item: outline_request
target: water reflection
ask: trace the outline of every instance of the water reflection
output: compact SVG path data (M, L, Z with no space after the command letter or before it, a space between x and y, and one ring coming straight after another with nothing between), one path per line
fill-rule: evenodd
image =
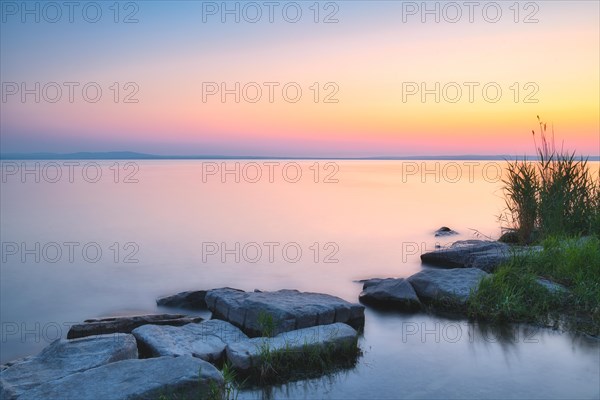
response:
M242 393L242 398L332 398L381 398L386 399L409 398L427 399L502 398L518 399L525 398L597 398L599 394L598 383L600 349L598 341L582 336L545 328L519 324L499 326L431 316L421 314L408 316L391 312L381 312L368 309L364 336L360 342L363 353L356 368L316 379L270 387L263 390L247 390Z

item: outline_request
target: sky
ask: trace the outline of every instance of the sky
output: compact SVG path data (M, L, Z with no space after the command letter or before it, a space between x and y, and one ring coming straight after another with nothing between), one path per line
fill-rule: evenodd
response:
M199 1L45 2L1 1L0 66L2 93L0 116L0 153L107 151L132 151L164 155L231 155L337 157L491 154L534 154L533 129L539 130L536 115L554 129L556 144L585 155L600 155L600 1L504 1L492 2L314 1L203 2Z

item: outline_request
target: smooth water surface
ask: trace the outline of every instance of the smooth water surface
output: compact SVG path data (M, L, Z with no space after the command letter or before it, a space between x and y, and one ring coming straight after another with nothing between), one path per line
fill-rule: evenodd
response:
M270 290L286 288L329 293L355 302L362 286L354 280L375 277L406 277L422 269L419 254L456 240L499 236L503 204L500 176L504 163L492 161L252 161L78 161L76 166L63 161L2 162L0 235L2 243L1 287L2 362L37 352L58 336L65 336L69 325L93 317L142 312L172 311L155 307L155 297L185 290L230 286L248 290ZM521 326L511 327L502 333L465 322L420 314L381 313L367 308L365 332L359 343L364 352L356 368L323 378L292 383L262 391L245 391L241 397L310 398L594 398L600 397L599 342L563 332ZM460 232L458 236L435 238L433 232L444 224Z

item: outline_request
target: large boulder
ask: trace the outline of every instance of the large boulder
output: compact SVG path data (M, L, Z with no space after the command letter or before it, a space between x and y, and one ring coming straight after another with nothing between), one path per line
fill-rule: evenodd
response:
M197 310L201 310L206 309L205 297L207 292L206 290L199 290L195 291L187 291L178 293L174 295L166 296L161 297L156 300L157 306L162 306L182 308Z
M387 279L375 279L364 281L363 290L359 295L359 299L362 303L376 307L383 308L387 308L410 312L419 310L421 307L421 303L411 284L402 278L398 279L389 278Z
M208 398L211 393L221 390L223 386L223 376L214 366L202 360L189 356L127 360L117 362L70 375L58 380L50 381L24 393L18 400L39 399L64 399L93 400L97 399L118 400L133 400L170 398Z
M0 372L0 385L4 394L3 399L18 396L24 392L49 381L53 381L78 372L123 360L132 359L137 359L138 355L136 339L131 334L112 334L72 340L60 339L55 341L35 356L26 358L16 362ZM12 392L12 396L7 395Z
M68 330L67 338L72 339L90 336L117 333L130 333L136 328L146 324L179 326L195 322L199 322L203 319L199 317L189 317L178 314L154 314L150 315L144 315L120 317L110 317L98 319L91 319L85 320L83 324L75 324Z
M224 355L226 344L248 339L242 331L228 322L220 320L209 320L198 323L192 323L181 327L150 325L144 325L134 330L133 334L138 342L142 355L151 357L188 355L200 358L206 361L213 362L221 361Z
M459 268L455 269L430 269L424 270L409 277L407 280L413 287L421 301L432 303L454 305L465 305L472 291L476 291L481 279L489 275L485 272L476 268Z
M248 292L227 288L210 290L205 297L208 308L213 312L213 318L223 319L238 327L251 337L268 335L272 336L284 332L320 325L331 324L335 322L345 323L356 329L362 329L364 325L364 306L357 304L353 304L334 296L318 293L300 292L296 290L281 290L273 292Z
M509 260L515 255L521 255L535 251L539 251L542 247L526 247L510 246L504 243L493 241L472 240L456 241L451 246L434 251L425 253L421 255L422 262L440 267L451 268L477 268L487 272L491 272L501 264Z
M276 355L282 363L306 354L321 354L325 352L348 351L356 353L358 333L351 327L342 323L316 326L282 333L272 338L263 337L250 339L229 344L226 349L227 359L235 369L246 372L252 369L260 369L265 359L270 360Z

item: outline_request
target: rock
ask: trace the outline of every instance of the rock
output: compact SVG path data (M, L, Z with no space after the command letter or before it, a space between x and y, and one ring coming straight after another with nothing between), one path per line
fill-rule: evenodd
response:
M480 259L487 260L478 264L483 267L484 265L489 267L495 263L499 264L510 257L510 246L499 242L475 240L467 240L465 241L458 241L454 243L449 247L434 251L422 254L421 257L422 262L449 268L470 268L475 260Z
M83 324L72 325L67 334L67 338L70 339L114 333L130 333L136 328L146 324L179 326L195 322L199 322L203 319L199 317L190 317L178 314L154 314L150 315L143 315L123 317L110 317L98 319L91 319L85 320Z
M509 230L505 232L504 232L498 240L499 242L511 244L518 244L520 241L519 235L518 235L517 231L513 230Z
M466 304L471 291L477 289L481 279L489 275L485 272L476 268L460 268L456 269L430 269L424 270L407 278L407 280L413 287L419 298L423 302L447 302L453 305L462 305Z
M15 400L19 397L18 396L14 389L9 385L4 382L4 381L0 379L0 399L5 400Z
M0 365L0 372L16 364L27 361L32 358L36 356L29 356L14 360L7 362L4 364Z
M216 320L209 320L198 323L192 323L180 327L151 325L145 325L135 329L133 333L143 354L152 357L190 355L211 362L220 362L224 355L226 344L249 339L241 330L226 321Z
M222 388L224 384L222 374L212 365L195 357L187 356L179 357L164 357L148 359L138 359L121 361L91 369L70 375L58 380L50 381L24 393L18 400L37 399L64 399L93 400L97 399L124 400L144 399L175 398L209 398L211 388Z
M134 337L129 334L113 334L72 340L58 339L52 343L36 356L26 358L16 362L0 372L0 380L2 384L2 392L13 392L17 397L25 391L50 381L93 368L123 360L132 359L137 359L138 355L137 344Z
M359 283L363 284L363 289L369 286L374 285L385 279L386 278L369 278L371 279L354 280L353 282Z
M459 233L445 226L443 226L436 231L435 232L435 237L449 236L456 235Z
M213 312L213 318L223 319L238 327L249 336L266 336L266 332L272 336L280 333L314 326L331 324L335 322L346 323L356 329L362 329L364 325L364 306L357 304L353 304L334 296L318 293L300 292L296 290L281 290L273 292L246 292L229 288L210 290L205 297L208 308Z
M206 308L205 298L207 291L203 290L198 290L196 291L187 291L178 293L174 295L161 297L156 300L157 305L164 306L182 308L197 310L202 310Z
M391 308L403 311L418 311L421 307L421 303L411 284L404 279L376 279L364 281L363 290L359 297L359 299L362 303L383 308Z
M226 349L227 358L233 368L244 372L254 368L260 368L265 351L271 354L277 353L284 358L289 357L296 357L304 351L312 352L316 351L321 352L348 349L356 349L358 334L356 330L343 323L326 324L283 333L271 338L255 338L229 344Z
M541 246L522 247L514 246L512 247L507 244L493 241L471 240L454 242L450 247L422 254L421 257L422 262L446 268L477 268L487 272L492 272L501 264L508 261L515 255L522 255L527 253L541 250Z
M569 290L564 286L547 279L543 278L537 278L536 281L538 284L542 286L551 293L554 294L565 294L569 292Z

